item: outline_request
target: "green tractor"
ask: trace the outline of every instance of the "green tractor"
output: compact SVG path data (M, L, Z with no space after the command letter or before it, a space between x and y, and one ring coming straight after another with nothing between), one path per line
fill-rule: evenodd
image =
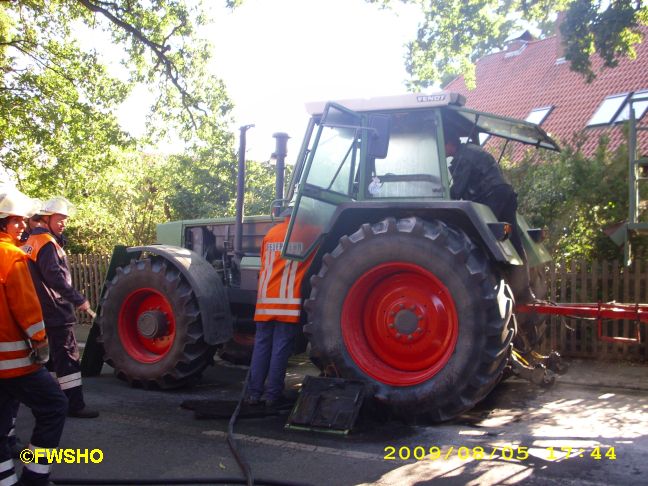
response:
M487 206L448 197L450 184L443 135L452 132L477 143L491 136L551 150L560 149L538 125L468 109L460 95L442 92L306 105L311 116L284 200L280 190L278 206L294 206L284 249L284 258L302 260L316 252L302 291L306 298L301 353L310 345L311 358L324 374L364 382L367 394L399 416L423 415L434 421L448 420L471 408L491 391L517 356L530 356L542 335L542 321L535 315L514 316L515 272L524 263L508 239L511 225L497 220ZM237 218L172 222L158 225L158 245L116 249L101 298L97 321L104 358L121 378L142 386L176 387L191 381L209 364L217 349L224 360L244 362L251 352L254 329L253 319L262 238L273 223L273 216L242 217L242 187L239 183ZM539 231L531 230L519 219L534 289L538 298L544 297L543 265L551 258L539 242ZM290 245L292 240L306 241L305 246Z

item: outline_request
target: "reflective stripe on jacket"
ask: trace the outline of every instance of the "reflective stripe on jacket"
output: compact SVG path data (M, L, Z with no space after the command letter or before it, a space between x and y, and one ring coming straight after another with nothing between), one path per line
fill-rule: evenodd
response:
M25 253L14 245L12 240L6 233L0 233L0 379L17 377L31 374L41 366L35 363L31 357L31 342L41 342L46 340L46 334L40 305L29 270Z
M74 324L76 320L75 309L85 301L85 297L72 286L72 280L65 252L56 240L53 235L43 228L36 228L22 247L34 263L32 266L34 283L41 305L47 328Z
M261 251L261 261L254 321L279 321L296 323L300 322L301 308L301 284L314 256L315 251L303 262L294 261L281 258L281 253L288 227L289 219L288 218L271 228L263 239Z

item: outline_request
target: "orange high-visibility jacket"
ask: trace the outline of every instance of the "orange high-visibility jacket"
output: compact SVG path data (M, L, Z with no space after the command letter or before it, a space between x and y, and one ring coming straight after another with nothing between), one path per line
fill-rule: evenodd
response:
M28 239L21 248L33 261L37 260L39 251L47 244L52 243L56 250L57 255L62 259L66 259L66 253L53 236L49 233L42 233L30 235Z
M6 233L0 233L0 379L17 377L30 374L37 370L41 365L35 363L31 357L31 342L41 342L46 340L46 334L40 305L29 270L27 261L28 257L24 252L15 246L11 238Z
M287 260L280 257L288 227L289 219L285 218L282 222L272 227L264 237L261 250L261 261L254 321L277 321L295 323L299 323L301 311L301 287L302 281L314 257L315 251L303 262Z

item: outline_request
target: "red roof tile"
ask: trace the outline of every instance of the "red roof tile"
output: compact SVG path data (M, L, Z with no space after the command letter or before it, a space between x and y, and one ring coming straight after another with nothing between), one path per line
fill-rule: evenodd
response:
M624 141L620 125L590 128L586 128L586 124L604 99L611 95L648 89L648 27L642 28L646 41L636 46L637 56L636 60L622 59L617 67L602 69L602 60L597 57L593 60L593 69L598 77L589 85L583 76L571 71L568 62L556 63L562 55L558 37L554 36L545 39L528 42L525 47L517 52L510 50L488 55L479 60L476 65L477 87L473 90L467 90L462 75L452 81L443 89L463 94L467 99L467 107L525 120L532 109L550 106L555 106L541 126L561 144L569 143L575 134L581 132L587 137L582 149L588 155L593 152L601 135L607 134L610 139L610 148L614 149ZM639 142L642 152L648 151L648 132L641 132ZM640 124L647 125L648 115L644 115Z

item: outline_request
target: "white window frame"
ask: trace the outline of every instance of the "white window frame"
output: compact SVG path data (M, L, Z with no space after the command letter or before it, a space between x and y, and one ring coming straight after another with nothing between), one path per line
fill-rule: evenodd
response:
M531 110L525 119L525 121L533 123L539 126L546 120L549 114L550 114L554 107L553 105L545 106L546 107L535 108ZM538 121L532 120L537 117L535 117L532 115L539 113Z
M630 96L629 92L622 93L606 96L587 123L586 126L589 127L607 125L613 124L617 117L622 111ZM608 116L604 115L612 110Z
M635 104L635 119L640 120L644 115L648 109L648 89L645 89L633 92L615 118L613 123L620 123L629 120L629 112L630 100L642 99L643 100Z

